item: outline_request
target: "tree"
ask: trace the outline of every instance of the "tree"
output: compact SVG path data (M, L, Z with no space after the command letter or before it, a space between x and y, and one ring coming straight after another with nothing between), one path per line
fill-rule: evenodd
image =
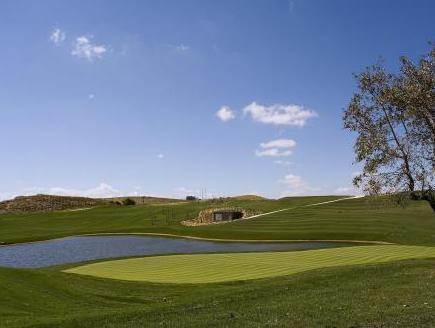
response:
M402 66L400 75L397 79L394 91L394 103L397 108L402 111L404 116L407 117L409 124L408 131L413 144L417 147L420 155L420 159L424 162L421 169L427 168L432 169L432 174L435 167L435 99L434 95L435 89L435 47L432 47L430 53L419 61L418 65L414 65L407 57L401 57ZM420 181L424 185L434 186L430 181ZM422 178L430 177L430 174L425 174Z
M357 133L357 137L354 147L356 155L356 161L363 163L363 172L354 178L354 184L370 194L390 193L404 191L410 191L413 196L429 200L435 211L434 189L435 185L435 69L434 63L435 49L432 45L431 51L416 64L406 57L401 57L401 70L395 74L387 73L384 67L380 64L372 65L356 76L358 83L358 90L353 96L344 113L343 119L345 128Z

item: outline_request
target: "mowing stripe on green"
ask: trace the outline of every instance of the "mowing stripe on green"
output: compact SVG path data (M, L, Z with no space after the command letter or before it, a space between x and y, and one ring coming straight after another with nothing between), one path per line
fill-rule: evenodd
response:
M211 283L240 280L257 279L291 274L310 270L337 266L369 264L386 262L416 258L424 258L435 257L435 247L388 245L379 246L360 246L301 251L209 254L200 254L161 256L105 261L81 266L65 270L65 272L114 279L136 281L145 281L159 283Z

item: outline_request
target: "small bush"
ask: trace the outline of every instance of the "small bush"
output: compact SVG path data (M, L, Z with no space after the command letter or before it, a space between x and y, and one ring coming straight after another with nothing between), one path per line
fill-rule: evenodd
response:
M428 201L433 211L435 212L435 191L431 190L427 190L429 191L425 191L422 196L422 199Z
M127 199L124 199L122 203L124 204L122 205L128 206L132 205L136 205L136 202L133 200L129 198L125 198Z

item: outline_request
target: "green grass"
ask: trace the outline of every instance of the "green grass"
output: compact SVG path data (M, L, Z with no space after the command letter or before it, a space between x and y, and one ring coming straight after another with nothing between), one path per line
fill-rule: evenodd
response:
M110 280L63 273L53 270L26 270L0 269L0 328L28 327L49 328L79 328L200 327L394 327L433 327L435 322L435 284L434 273L435 259L420 259L372 265L337 267L310 271L291 275L265 279L214 284L182 285L172 285Z
M432 248L405 248L413 254L388 252L385 248L377 254L359 258L350 256L337 258L333 265L342 264L347 265L315 269L288 275L297 263L283 262L284 272L273 271L281 276L252 280L240 280L207 284L168 284L108 279L60 272L72 268L68 266L43 269L12 269L0 268L0 327L10 328L21 327L109 328L114 327L265 327L435 327L435 258L413 259L383 263L366 263L366 261L389 259L399 260L408 256L428 256L419 251L432 253ZM203 208L216 205L205 202L174 205L149 205L130 207L103 207L86 211L27 214L0 216L0 241L8 243L47 239L87 233L164 233L207 238L272 240L295 239L377 240L401 244L435 246L435 216L426 202L412 202L404 209L365 199L356 199L314 207L299 207L303 205L334 199L334 197L302 197L276 201L266 200L235 200L225 206L241 206L261 210L265 212L290 207L298 207L291 210L250 220L218 225L191 228L182 226L180 221L195 215ZM251 270L244 266L242 274L265 274L261 269L280 264L276 260L263 263L257 259ZM239 259L259 254L228 255L238 260L227 268L238 270L237 264L249 265ZM207 263L197 270L216 272ZM195 256L209 259L207 255L180 256L191 260ZM153 261L166 260L176 258L171 256L164 258L160 256ZM301 262L306 268L315 262ZM359 260L367 264L351 266ZM371 247L404 247L400 246L366 246ZM325 265L330 259L325 257L326 262L314 264ZM296 252L287 256L303 256ZM186 269L178 266L178 273Z
M291 252L269 252L209 254L158 256L106 261L90 264L69 269L64 272L114 279L134 281L145 281L157 283L185 283L196 284L265 278L292 274L317 269L337 266L370 264L417 258L435 257L435 247L413 246L385 245L381 246L369 246L349 247Z
M268 240L306 239L311 240L358 240L383 241L413 245L435 245L435 215L426 201L412 201L407 208L388 206L370 201L364 198L344 201L313 207L302 207L250 220L218 225L194 227L181 226L180 221L194 217L201 209L217 205L207 202L184 203L177 205L149 205L129 207L105 207L84 211L28 214L0 216L0 241L8 243L40 240L89 233L163 233L201 237L206 238ZM230 205L259 209L265 212L290 207L294 207L338 198L333 196L326 197L302 197L285 199L277 201L269 200L247 201L232 201Z
M201 209L210 207L227 206L241 206L247 208L257 209L266 212L284 208L297 206L341 198L336 196L326 196L322 197L305 197L286 199L277 201L269 200L252 201L248 200L235 200L223 203L203 202L181 202L177 204L140 205L136 206L109 206L96 208L84 211L69 211L6 215L0 215L0 241L8 243L41 240L80 234L110 232L146 232L169 233L181 235L189 234L206 237L211 236L213 232L209 233L207 229L198 229L186 227L179 223L183 220L196 217Z

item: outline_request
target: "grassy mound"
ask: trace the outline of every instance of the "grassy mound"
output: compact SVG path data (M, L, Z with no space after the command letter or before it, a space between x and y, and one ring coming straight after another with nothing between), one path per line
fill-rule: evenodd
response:
M22 213L45 212L80 209L107 205L122 204L127 199L131 199L137 204L145 205L146 204L160 204L176 202L181 200L143 196L124 197L104 198L93 198L85 197L67 196L51 195L37 194L39 195L25 196L18 196L13 199L0 202L0 215Z
M292 274L315 269L338 266L380 263L407 259L435 257L435 247L385 245L380 246L364 246L289 252L236 253L159 256L107 261L85 265L69 269L64 272L114 279L136 281L145 281L159 283L189 283L194 284L256 279Z
M247 194L249 195L242 195L230 197L231 199L238 200L254 200L252 201L261 200L267 200L267 198L261 196L255 195L251 195Z
M261 327L266 326L297 327L433 327L435 322L435 287L434 272L435 258L415 259L375 264L373 260L380 261L434 255L425 253L427 248L417 247L407 255L404 250L393 252L382 251L357 258L365 265L350 266L357 260L356 255L335 258L345 266L320 268L325 264L318 260L319 269L288 274L297 263L289 260L265 262L262 266L266 271L278 264L288 271L281 272L277 269L272 273L286 275L254 280L239 280L213 284L157 284L148 282L115 280L61 272L56 268L33 270L0 269L0 327L69 327L97 328L122 327ZM286 208L290 210L250 220L217 226L184 227L179 222L196 215L204 208L217 206L212 202L179 203L175 206L164 204L131 206L107 206L83 211L0 215L0 241L13 242L47 239L86 233L132 233L136 232L157 233L228 239L312 239L380 240L411 245L435 245L435 218L427 202L411 201L406 209L365 199L357 199L311 207L301 206L336 199L331 197L302 197L279 200L225 200L225 206L237 206L256 209L267 212ZM233 264L227 267L233 280L240 264L244 275L247 271L256 274L258 261L250 268L248 259L233 258ZM199 272L207 271L208 265L195 261ZM173 271L180 273L185 269L178 265ZM315 262L306 260L306 267ZM164 259L172 261L174 257L168 256ZM369 246L377 248L397 246ZM192 255L187 259L197 259Z
M182 226L181 221L197 217L199 212L205 208L216 207L215 201L205 201L203 202L180 202L175 206L164 204L155 204L132 206L107 206L95 208L86 211L8 214L0 215L0 242L6 243L32 241L62 237L79 234L109 232L151 232L170 233L180 235L195 235L201 237L211 237L214 232L207 230L199 230ZM239 207L267 212L278 209L309 204L339 198L334 196L326 196L324 197L305 197L283 202L270 200L266 201L239 201L230 199L218 203L218 206Z
M41 212L56 211L72 209L88 208L109 204L105 200L82 197L75 197L51 195L47 195L37 194L39 195L27 196L20 196L13 199L0 202L0 214L35 212Z
M218 206L238 207L260 211L264 213L285 208L291 208L285 211L244 221L234 222L229 224L192 227L182 226L181 221L197 217L200 210L217 206L212 202L182 202L175 206L163 204L132 206L112 206L96 208L85 211L40 213L8 215L0 215L0 242L10 243L48 239L88 233L159 233L221 239L246 240L358 240L383 241L413 245L435 245L435 215L426 201L411 201L406 209L399 206L387 206L363 198L353 199L311 207L302 207L306 205L328 201L340 198L333 196L321 197L298 197L282 200L246 201L231 200Z
M266 279L216 284L185 285L175 284L168 285L103 279L63 273L52 270L28 270L0 269L0 281L2 289L0 301L0 328L32 327L47 328L84 328L201 327L327 327L433 327L435 320L435 282L433 278L435 259L419 259L372 265L339 267L310 271L292 275Z

